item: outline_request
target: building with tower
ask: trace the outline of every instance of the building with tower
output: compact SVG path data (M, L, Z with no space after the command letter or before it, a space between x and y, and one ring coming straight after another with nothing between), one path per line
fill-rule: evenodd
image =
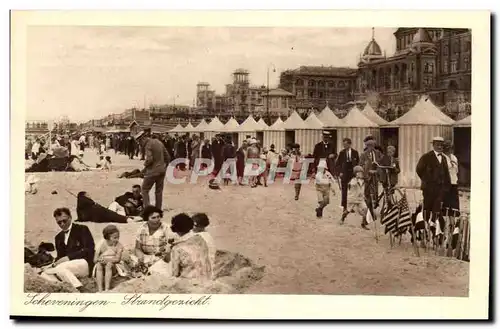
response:
M412 107L420 94L429 94L434 103L439 106L449 115L454 118L466 117L470 112L471 74L471 32L467 29L421 28L398 28L394 35L396 39L396 50L394 54L388 57L383 53L375 38L374 28L372 31L372 37L358 61L358 70L353 92L355 99L369 102L373 106L393 110L400 115Z
M216 107L216 98L215 91L210 89L210 84L206 82L200 82L197 84L196 99L196 108L205 110L209 112L213 112Z

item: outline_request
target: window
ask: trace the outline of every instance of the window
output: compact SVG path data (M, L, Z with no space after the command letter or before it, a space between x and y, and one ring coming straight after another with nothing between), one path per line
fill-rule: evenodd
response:
M333 81L329 81L331 82L328 82L328 86L331 88L334 88L335 87L335 83Z
M301 79L299 79L296 81L296 85L301 86L304 84L303 80Z
M324 87L325 85L324 81L319 81L318 83L319 87Z
M458 64L456 60L452 60L451 65L451 73L457 72L458 70Z
M312 98L314 98L314 92L312 91L309 92L309 97Z
M323 92L319 92L319 98L324 98L324 93Z
M459 41L456 41L454 44L454 45L453 49L455 54L459 53L460 51L460 45Z
M309 88L310 87L314 87L315 85L315 81L314 80L310 80L308 83Z
M444 45L443 48L443 54L444 56L448 56L449 52L448 46L446 45Z
M302 98L303 96L303 92L304 91L301 90L297 91L297 96L298 98Z
M345 88L345 82L343 81L339 81L338 84L338 88Z
M465 57L464 60L464 68L465 70L469 70L471 69L470 64L470 62L469 57Z
M433 73L433 65L434 67L433 63L426 62L424 66L424 73Z

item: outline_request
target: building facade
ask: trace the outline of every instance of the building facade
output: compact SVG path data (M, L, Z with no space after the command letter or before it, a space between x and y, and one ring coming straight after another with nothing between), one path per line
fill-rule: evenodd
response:
M279 87L295 95L296 99L294 106L297 110L306 109L322 109L328 104L333 109L338 109L354 99L352 92L356 77L357 70L352 68L317 66L301 66L300 68L292 70L288 70L281 73L280 78Z
M289 111L293 108L295 108L295 102L296 98L295 95L285 90L280 88L272 89L267 94L267 92L263 94L264 109L267 113L267 108L269 108L270 115L275 116L287 116Z
M216 107L216 98L215 91L210 89L210 84L206 82L200 82L197 84L196 99L196 107L206 110L208 112L213 112Z
M441 107L443 111L456 120L470 114L471 72L471 31L466 29L423 28L398 28L394 35L396 39L396 52L390 57L385 56L373 35L359 60L357 76L353 92L355 99L369 102L372 106L390 109L400 114L406 112L415 102L420 94L429 94L435 104Z
M233 72L233 80L232 84L227 84L225 94L223 96L225 100L224 104L227 112L236 115L252 114L257 115L264 111L264 107L263 96L267 90L266 86L256 86L250 85L249 72L244 69L238 69Z

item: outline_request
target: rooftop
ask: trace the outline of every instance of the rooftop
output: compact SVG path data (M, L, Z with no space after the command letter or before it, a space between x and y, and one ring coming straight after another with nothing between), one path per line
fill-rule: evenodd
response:
M297 69L284 71L284 73L295 74L302 74L326 76L350 76L356 73L357 70L353 68L345 67L321 66L302 66Z

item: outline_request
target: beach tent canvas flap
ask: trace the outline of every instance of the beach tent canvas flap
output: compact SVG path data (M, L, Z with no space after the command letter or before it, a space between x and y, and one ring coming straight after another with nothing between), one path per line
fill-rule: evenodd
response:
M293 111L289 118L284 122L283 127L284 129L288 130L303 129L307 129L307 126L304 121L298 114L296 111Z
M455 126L468 127L472 126L471 125L471 115L468 116L462 119L455 122Z
M284 130L284 126L283 128L284 123L280 117L278 117L278 119L270 126L269 126L267 130Z
M399 118L395 120L390 123L392 125L450 125L454 123L454 120L449 117L445 114L436 106L432 103L431 99L427 96L422 96L410 110L405 114Z
M214 117L208 125L206 131L221 131L224 125L218 118L217 116L215 117Z
M361 112L356 106L353 106L348 113L343 119L343 126L348 127L355 127L359 128L364 127L375 127L379 126L377 124L373 122L364 115Z
M368 102L367 102L362 112L361 110L361 113L367 117L371 121L379 125L384 125L388 124L388 121L387 121L380 116L370 105Z
M268 128L268 126L262 118L261 117L257 123L259 124L260 128L258 129L263 130L264 130Z
M307 124L308 129L321 129L325 126L324 125L317 117L314 113L315 112L311 112L307 119L305 120L306 126Z
M232 117L230 119L224 126L221 130L221 131L228 132L237 132L238 130L239 125L237 121Z
M205 131L205 130L208 126L207 121L206 123L205 119L202 119L201 121L195 128L196 131Z
M190 122L185 126L187 127L184 127L183 131L188 132L190 132L195 131L195 130L192 124Z
M337 117L334 113L329 107L328 104L319 114L317 117L323 124L326 127L337 127L342 126L342 120Z
M184 128L181 126L183 125L177 124L174 128L169 131L172 132L182 132Z
M246 132L252 132L260 129L260 125L255 120L251 114L238 128L239 131Z

